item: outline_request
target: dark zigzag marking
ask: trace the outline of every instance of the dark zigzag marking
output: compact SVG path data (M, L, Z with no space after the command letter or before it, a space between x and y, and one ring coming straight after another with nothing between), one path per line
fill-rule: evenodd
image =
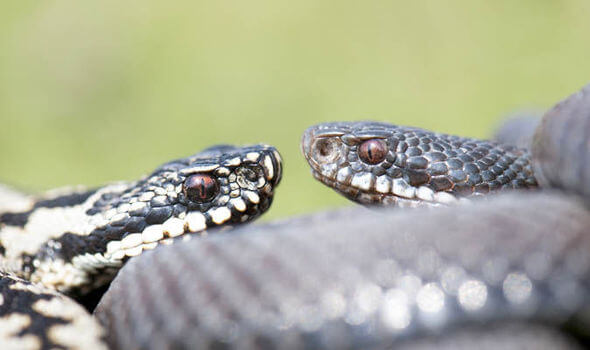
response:
M48 293L37 294L30 291L18 290L10 289L10 286L14 285L19 282L28 285L32 283L15 278L0 272L0 293L3 297L4 301L0 307L0 317L5 317L15 313L24 314L30 317L31 323L17 335L21 337L29 334L34 336L41 341L41 349L63 349L63 346L54 343L49 339L46 330L55 325L64 325L70 323L62 318L49 317L38 313L32 308L35 303L40 300L49 300L56 297Z
M15 213L11 212L0 214L0 224L12 226L24 227L28 221L31 214L37 209L42 208L47 208L68 207L81 204L97 191L95 189L84 192L68 194L49 199L41 200L35 203L32 209L24 212Z

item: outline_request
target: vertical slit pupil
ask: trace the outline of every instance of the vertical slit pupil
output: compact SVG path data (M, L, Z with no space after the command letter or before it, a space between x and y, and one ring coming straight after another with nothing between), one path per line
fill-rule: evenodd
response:
M215 197L219 191L219 186L217 181L212 176L204 174L195 174L197 175L192 175L185 180L184 187L184 193L190 200L198 202L203 202L211 199Z
M376 164L382 162L385 158L388 152L387 144L384 140L380 139L372 139L363 142L359 148L359 158L364 162L370 164Z

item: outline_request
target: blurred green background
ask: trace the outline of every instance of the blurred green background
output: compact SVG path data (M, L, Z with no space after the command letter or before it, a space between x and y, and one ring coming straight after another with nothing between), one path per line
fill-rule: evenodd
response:
M188 155L214 143L269 143L278 147L285 160L285 175L267 220L349 203L312 179L298 147L302 130L314 123L336 120L376 119L468 136L487 137L502 117L518 109L545 109L590 81L590 4L589 0L555 1L544 0L410 1L274 0L262 1L186 1L166 2L150 0L83 2L71 0L49 1L4 1L0 6L0 181L33 191L71 184L96 185L115 180L134 179L172 158Z

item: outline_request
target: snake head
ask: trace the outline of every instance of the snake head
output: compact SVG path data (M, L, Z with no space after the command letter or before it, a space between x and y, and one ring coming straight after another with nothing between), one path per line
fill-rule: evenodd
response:
M315 178L353 201L368 205L383 204L405 206L435 205L452 202L459 198L487 193L498 189L536 186L526 151L488 141L484 141L436 133L417 128L398 126L380 122L363 121L359 122L334 122L315 125L306 130L302 138L302 151Z
M177 237L189 233L197 233L216 226L247 222L259 216L269 208L272 201L275 187L280 182L282 171L281 158L276 149L266 145L260 145L241 147L223 145L209 148L195 155L166 163L125 192L115 201L108 201L108 206L99 209L108 223L108 227L117 227L118 222L123 221L123 237L118 235L107 244L105 256L112 258L137 255L141 249L149 248L164 239ZM96 202L94 211L104 205Z
M104 273L105 269L117 270L128 258L154 248L161 243L171 243L174 238L202 232L215 226L238 224L252 220L264 213L271 205L275 188L281 180L282 170L281 157L275 148L267 145L257 145L242 147L223 145L209 148L197 154L169 162L155 169L151 174L136 182L110 185L99 189L84 202L71 210L80 215L82 223L44 244L36 255L28 258L27 264L33 281L41 281L63 291L79 287L89 290L107 282L112 278L112 274ZM96 280L100 277L106 281Z

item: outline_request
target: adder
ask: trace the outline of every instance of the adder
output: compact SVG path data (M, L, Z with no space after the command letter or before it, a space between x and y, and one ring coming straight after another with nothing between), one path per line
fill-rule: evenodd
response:
M515 348L575 349L588 344L590 285L590 146L590 85L547 112L536 134L531 152L487 141L479 141L383 124L337 123L312 128L303 139L303 149L317 177L343 194L364 204L397 204L422 207L413 209L385 208L370 210L361 207L313 214L261 225L240 228L231 235L190 242L147 253L125 265L94 313L109 332L109 343L114 349L141 348L325 348L478 349ZM515 191L514 188L538 188L542 191Z
M275 148L265 145L239 147L224 145L213 147L191 156L166 163L138 181L115 183L91 190L60 190L37 196L28 196L4 188L0 213L0 349L104 348L104 332L83 308L69 297L79 300L98 288L108 284L127 260L159 246L205 233L214 227L238 224L253 220L267 210L272 202L274 191L282 176L281 157Z

